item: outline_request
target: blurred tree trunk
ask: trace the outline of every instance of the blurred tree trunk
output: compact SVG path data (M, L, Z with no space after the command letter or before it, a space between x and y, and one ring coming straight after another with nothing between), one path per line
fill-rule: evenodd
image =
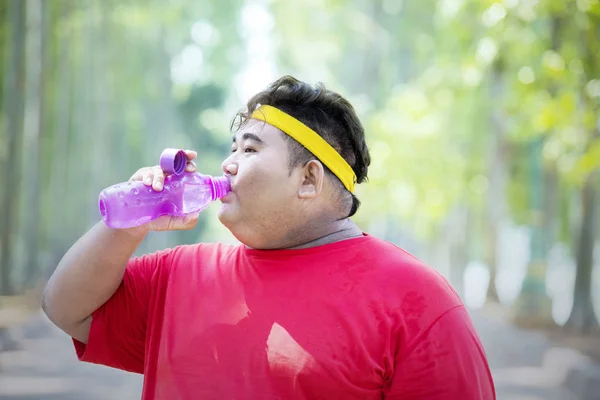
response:
M577 243L576 266L576 275L573 307L570 316L565 325L566 328L579 332L589 332L599 327L595 314L591 295L593 260L593 252L598 219L597 188L598 182L596 173L592 173L586 180L582 189L581 196L581 223Z
M26 151L27 156L26 172L27 178L26 187L27 219L25 231L25 239L28 244L25 267L25 285L30 288L35 282L39 268L40 208L40 204L42 188L40 177L40 169L44 148L42 131L45 127L45 109L46 87L47 56L46 52L48 32L47 2L40 0L29 0L28 7L32 12L33 16L31 25L31 37L35 47L30 65L32 69L32 98L28 105L31 109L30 114L34 126Z
M44 53L42 77L43 104L42 125L42 132L40 144L42 157L39 161L40 165L39 172L39 183L41 188L40 209L41 214L38 223L40 234L38 247L40 251L38 257L39 267L33 280L45 280L53 262L51 258L52 246L56 232L52 227L53 204L51 183L53 170L53 146L56 135L56 122L60 117L59 102L57 102L55 92L64 90L59 85L58 73L59 57L58 51L59 47L59 40L57 40L57 34L60 18L59 12L60 8L56 2L43 1L44 12L43 19L45 36L42 40L45 47Z
M589 332L598 329L598 321L595 314L591 295L592 289L592 276L595 239L598 227L598 210L599 170L597 166L585 177L580 196L581 202L581 216L579 220L579 232L576 245L576 276L574 292L574 301L570 316L565 325L566 328L579 332ZM600 53L598 34L600 30L600 21L598 17L589 12L587 23L582 31L578 32L579 48L584 67L584 75L581 82L582 91L581 95L584 113L589 118L587 126L588 132L586 151L590 151L592 146L600 142L600 118L598 114L598 100L584 89L590 80L597 78L600 71L597 60Z
M58 182L57 193L61 203L59 210L61 222L66 227L70 237L66 238L69 246L78 236L78 232L86 222L85 215L81 213L85 203L89 177L85 175L89 172L87 156L87 135L90 129L84 115L88 108L86 92L86 73L85 56L87 52L84 46L86 35L81 26L86 26L80 22L77 24L73 23L69 38L70 48L67 53L69 77L71 81L69 101L67 140L64 146L56 155L65 159L65 179ZM77 2L66 6L70 21L82 20L87 23L89 8L89 2ZM62 191L70 194L77 193L79 196L61 196Z
M464 299L464 274L466 266L468 262L468 250L467 243L469 243L470 229L470 216L469 209L466 205L461 204L454 209L450 217L452 221L448 228L448 238L450 245L450 270L449 275L451 284L459 295Z
M2 195L2 207L0 207L0 265L0 295L14 294L14 288L11 282L11 274L15 241L15 235L18 212L18 204L21 180L21 162L20 158L23 135L25 85L25 43L26 27L25 23L26 11L26 2L19 0L11 0L8 5L8 14L10 22L10 47L6 78L7 82L5 88L8 133L7 142L7 152L4 165L2 169L6 175L6 181Z
M546 209L544 199L547 195L543 167L543 148L544 140L540 137L533 140L530 144L529 156L530 208L531 231L530 248L530 258L527 268L527 272L523 282L520 295L516 303L515 320L527 324L534 324L538 326L553 324L551 313L551 302L546 292L545 279L546 275L546 235L544 231L546 217L545 213Z
M546 278L548 253L555 239L555 230L557 218L558 180L556 168L553 164L545 165L543 153L544 138L533 139L529 156L530 166L531 222L532 231L530 260L517 303L515 319L525 323L540 325L555 325L552 316L552 301L546 292ZM549 45L550 49L556 52L560 51L562 21L559 15L554 15L550 21L550 30ZM551 96L556 97L557 91L556 82L551 80L545 84Z
M85 37L82 49L83 62L86 73L82 75L82 85L85 95L85 107L81 116L81 126L85 126L85 130L78 128L78 134L83 140L81 148L86 150L80 162L88 168L83 168L85 176L80 176L79 180L86 183L85 197L82 206L82 226L77 226L77 230L89 228L99 220L99 214L96 201L100 189L97 184L101 181L103 156L102 149L103 133L100 129L99 110L99 95L102 87L106 86L105 79L106 74L98 67L101 54L104 50L104 45L100 41L99 26L101 15L97 0L88 1L88 7L85 12L86 16L86 28L84 32ZM96 49L92 52L86 51L88 49Z
M71 127L68 146L65 150L67 161L66 193L78 192L79 196L66 198L68 212L63 214L68 223L69 231L75 237L89 225L89 202L91 182L94 178L92 156L93 136L95 132L95 120L91 104L95 82L97 77L93 75L93 60L96 50L93 46L91 41L94 29L93 18L93 1L77 2L73 21L80 21L74 28L73 35L74 43L70 53L70 59L72 64L73 84L73 98L76 102L71 111ZM75 238L70 238L70 243Z
M566 328L580 332L589 332L598 328L598 321L595 314L591 295L592 289L592 276L595 239L597 234L598 214L598 204L597 193L599 185L598 177L600 173L597 167L586 176L580 195L581 203L581 216L579 220L579 232L576 245L576 278L574 292L574 301L570 316L565 325ZM597 19L590 14L589 24L582 33L581 48L585 73L583 84L596 77L600 71L597 62L597 55L600 50L597 39L598 29ZM590 150L591 146L600 141L600 119L596 109L597 101L584 91L582 95L582 103L590 118L588 141L586 151Z
M107 156L114 157L110 152L110 146L111 136L108 128L110 119L109 111L109 100L112 89L109 78L109 71L111 67L108 57L110 47L111 33L109 9L110 5L106 1L95 2L94 14L98 15L98 23L96 28L94 40L97 56L95 63L97 67L95 70L97 78L95 91L96 95L94 99L94 112L96 116L96 132L93 139L94 146L92 151L93 157L94 178L90 200L92 207L90 207L91 216L90 223L93 224L100 220L97 204L97 197L100 191L106 186L113 183L109 179L105 170Z
M364 58L362 71L359 72L362 79L356 79L356 82L361 82L364 86L361 91L367 94L372 102L375 108L379 108L384 104L389 92L392 88L386 68L388 63L384 62L384 54L388 53L390 41L389 36L382 25L383 18L385 17L383 9L383 0L371 0L366 2L367 15L370 17L376 30L373 34L375 39L365 51L362 58Z
M49 231L56 231L60 226L66 231L64 235L51 235L49 244L52 252L52 263L55 265L63 254L71 232L65 230L67 215L73 211L69 208L68 199L74 193L66 191L67 180L69 139L70 135L73 105L73 80L71 56L73 45L73 34L70 28L61 32L57 29L55 42L56 72L54 77L55 83L55 88L50 99L53 106L54 120L53 129L54 133L51 146L51 173L49 179ZM63 3L61 7L56 7L56 28L65 20L69 19L70 13L69 6Z
M544 188L543 211L544 218L542 222L543 242L543 252L547 255L557 237L558 203L559 195L558 188L559 186L557 166L555 161L546 165L544 169L543 184ZM562 18L555 14L551 22L551 28L550 45L552 50L558 52L561 45L561 32L564 22ZM548 90L551 96L554 97L558 94L558 86L557 82L551 80L548 84Z
M6 61L9 60L8 54L5 53L8 46L8 30L10 25L8 17L8 0L0 0L0 146L3 146L6 134L3 123L6 115L4 107L5 103L4 94ZM0 150L0 163L2 162L3 156L3 151ZM4 187L3 182L4 184L3 178L0 178L0 184Z
M486 264L488 265L490 277L487 295L487 302L499 302L496 285L499 234L500 226L506 217L508 209L506 200L507 184L507 173L505 128L505 119L502 102L504 90L504 67L502 59L497 59L492 66L490 87L491 97L494 103L490 113L490 118L492 134L490 149L491 154L489 158L489 184L487 202L487 226L488 230L486 238Z
M544 203L544 215L545 217L543 221L544 243L544 250L546 255L558 237L558 203L560 198L559 187L559 178L556 163L552 163L547 165L544 171L544 186L545 190Z

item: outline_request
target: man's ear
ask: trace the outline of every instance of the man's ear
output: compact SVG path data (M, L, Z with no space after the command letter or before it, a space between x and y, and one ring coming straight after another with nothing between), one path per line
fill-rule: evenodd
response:
M311 160L302 168L303 176L303 180L299 190L298 194L301 199L308 199L315 198L322 191L325 172L324 168L321 162L317 160Z

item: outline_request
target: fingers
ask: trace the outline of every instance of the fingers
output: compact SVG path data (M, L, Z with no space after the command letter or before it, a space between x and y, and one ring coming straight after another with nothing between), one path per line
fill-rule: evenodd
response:
M197 156L197 152L196 152L192 150L185 150L187 158L186 172L195 172L196 170L196 165L194 161L193 161Z
M164 181L166 175L159 165L151 168L152 176L148 175L149 176L144 177L144 184L149 185L151 184L153 189L157 191L161 191L163 189Z
M138 169L129 179L131 181L143 181L146 176L151 168L149 167L146 167Z
M141 168L132 175L130 179L132 181L142 181L147 186L152 186L153 190L160 191L164 188L164 180L166 175L159 166L154 166L152 167L147 167ZM185 171L190 172L196 172L196 164L193 160L197 157L197 152L192 150L185 150L187 161Z
M188 160L187 163L186 168L186 172L192 172L196 171L196 165L194 161Z
M197 225L199 217L199 213L193 213L195 214L190 214L184 217L183 218L182 216L178 222L178 229L183 230L188 230L192 229Z
M138 170L129 180L136 181L142 181L144 185L153 187L153 189L158 191L162 190L164 183L165 174L159 166L152 167L145 167Z
M185 150L186 155L188 160L190 161L196 158L197 156L197 152L192 150Z
M179 217L171 217L168 223L168 230L189 230L194 228L198 224L199 213L190 214L185 216Z
M146 227L150 230L157 231L184 230L189 230L194 228L198 224L199 213L194 213L186 216L178 217L174 217L166 215L160 217L155 220L148 223Z

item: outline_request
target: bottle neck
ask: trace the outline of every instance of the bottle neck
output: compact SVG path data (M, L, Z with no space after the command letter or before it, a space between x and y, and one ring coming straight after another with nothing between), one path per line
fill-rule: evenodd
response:
M229 179L225 176L220 177L211 177L212 191L212 200L214 201L223 197L231 191L231 187Z

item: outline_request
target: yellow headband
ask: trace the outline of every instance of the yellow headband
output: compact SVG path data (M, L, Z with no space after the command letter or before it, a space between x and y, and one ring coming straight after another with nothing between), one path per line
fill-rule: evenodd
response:
M251 118L261 120L279 129L293 138L313 154L335 174L350 192L354 192L357 181L356 175L350 166L335 149L313 130L295 118L274 107L266 105L262 105L252 113Z

